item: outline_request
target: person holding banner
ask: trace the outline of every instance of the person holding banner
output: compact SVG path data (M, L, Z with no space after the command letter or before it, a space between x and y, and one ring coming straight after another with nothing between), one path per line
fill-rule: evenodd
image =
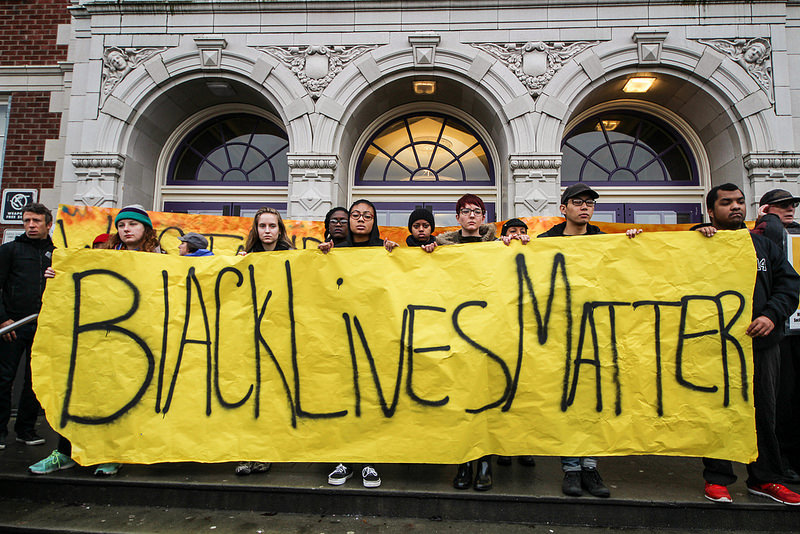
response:
M334 207L326 214L324 222L325 226L324 242L331 241L338 245L345 241L349 233L349 214L347 209L343 207Z
M157 235L153 227L152 222L146 210L139 204L123 207L115 218L115 226L118 231L109 238L106 248L116 250L123 250L164 253L160 247Z
M433 214L430 210L423 208L417 208L409 215L408 228L410 234L406 239L406 244L410 247L421 247L428 252L431 252L437 245L435 238L432 233L435 229L435 222Z
M800 483L800 405L800 330L792 330L787 323L785 327L786 336L780 343L781 354L779 387L777 400L776 431L779 443L783 465L783 477L786 482ZM787 244L787 234L800 234L800 224L794 221L795 211L800 199L784 189L774 189L764 193L759 202L758 218L753 231L765 236L781 248L784 254L788 255Z
M178 249L179 249L179 255L184 256L200 257L205 256L214 256L213 252L207 249L208 245L208 240L203 236L194 232L188 232L188 233L178 238L180 242Z
M53 219L50 210L41 203L30 203L22 209L24 233L11 242L0 246L0 327L6 327L23 318L39 313L45 288L45 275L51 264L52 253L55 248L49 234ZM11 410L12 387L21 359L25 358L24 380L15 425L16 441L28 445L40 445L46 442L34 431L40 405L32 388L31 369L31 349L37 325L35 321L19 327L3 335L0 341L0 450L5 449Z
M238 253L242 256L251 253L291 250L296 249L289 237L284 223L278 211L270 207L261 207L254 216L252 225L246 241L245 250ZM236 475L243 476L268 472L271 468L271 462L244 461L238 464L234 471Z
M537 238L605 234L598 227L589 223L593 214L598 193L585 184L577 183L566 188L561 197L560 209L565 221L538 235ZM564 474L562 485L562 491L565 495L578 497L583 495L583 488L592 495L597 497L606 498L610 496L610 491L603 481L597 469L597 457L561 457L561 463Z
M758 458L747 466L748 476L746 483L749 493L790 505L800 505L800 495L782 485L782 465L776 431L776 402L780 369L780 356L779 343L784 331L774 327L783 323L797 308L800 289L800 278L779 248L767 238L751 232L751 237L758 261L756 281L754 286L752 321L745 332L753 338L753 388ZM692 227L710 238L719 230L737 230L745 228L746 204L743 192L734 184L727 183L712 188L705 199L711 224ZM737 479L729 460L704 458L705 498L717 502L733 502L727 487Z

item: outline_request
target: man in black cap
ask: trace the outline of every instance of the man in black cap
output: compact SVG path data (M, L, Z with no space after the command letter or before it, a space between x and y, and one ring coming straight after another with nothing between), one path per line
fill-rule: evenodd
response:
M203 236L194 232L190 232L178 238L181 242L178 248L180 256L213 256L214 254L208 248L208 240Z
M776 432L779 442L783 466L783 477L786 482L800 483L800 415L800 331L790 329L788 323L783 326L786 336L780 343L781 362L776 412ZM773 189L764 194L759 201L759 215L753 233L760 233L775 243L786 254L787 234L800 234L800 224L794 221L795 210L798 205L800 198L783 189Z
M594 212L595 202L600 195L588 186L582 183L576 183L566 188L561 197L560 210L566 221L557 225L536 237L547 237L581 235L595 235L604 233L596 226L589 223Z

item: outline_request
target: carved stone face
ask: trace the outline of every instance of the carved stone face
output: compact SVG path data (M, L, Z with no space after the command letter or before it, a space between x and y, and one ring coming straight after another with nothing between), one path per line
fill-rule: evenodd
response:
M766 54L766 50L763 44L759 43L754 43L744 51L743 57L747 63L754 63L761 59Z
M114 69L118 71L122 71L126 69L128 64L127 59L123 54L117 51L113 51L109 53L108 58L109 63Z

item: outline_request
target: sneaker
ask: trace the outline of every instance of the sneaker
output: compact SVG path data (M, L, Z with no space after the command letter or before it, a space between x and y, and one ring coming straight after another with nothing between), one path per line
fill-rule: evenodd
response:
M94 476L111 476L116 475L121 467L121 464L117 463L105 463L97 466L94 472Z
M41 437L32 430L28 430L30 431L25 431L19 434L17 434L16 441L30 446L41 445L45 443L45 439Z
M365 466L362 470L362 476L363 486L369 488L373 488L381 486L381 480L376 470L371 466Z
M241 476L260 473L265 473L269 471L271 467L271 463L265 462L241 462L235 469L235 474Z
M748 492L752 494L773 499L778 502L789 505L800 505L800 494L790 490L781 484L773 483L766 483L752 486L748 485Z
M328 476L328 483L331 485L342 485L349 479L353 476L353 471L351 467L345 465L340 463L336 467Z
M587 490L590 494L596 497L606 498L610 496L610 490L605 485L599 473L596 469L583 469L581 472L581 484L582 488Z
M0 434L0 450L4 450L6 447L6 441L7 437L6 434Z
M38 462L28 467L30 473L38 475L52 473L57 471L71 468L75 466L76 462L66 455L56 450L54 450L49 456Z
M705 498L715 502L726 503L732 502L732 499L726 486L723 485L713 484L706 482L705 485Z
M582 495L581 482L581 471L567 471L565 474L562 484L562 491L565 495L578 497Z

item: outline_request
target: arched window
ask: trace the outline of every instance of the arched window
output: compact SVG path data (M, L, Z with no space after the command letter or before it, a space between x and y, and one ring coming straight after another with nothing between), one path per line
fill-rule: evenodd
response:
M432 185L494 185L493 165L486 146L473 129L455 118L440 114L425 113L407 115L394 120L376 132L362 151L357 168L356 185L398 185L403 184L422 185L428 183Z
M561 175L563 184L582 182L597 185L636 185L695 186L699 183L697 165L685 140L671 127L660 119L644 113L627 112L603 112L584 120L569 132L562 143L563 157Z
M286 133L278 126L265 118L250 114L239 114L219 115L191 131L181 142L170 163L166 185L195 185L202 186L225 185L286 185L288 181L288 171L287 154L289 145Z

